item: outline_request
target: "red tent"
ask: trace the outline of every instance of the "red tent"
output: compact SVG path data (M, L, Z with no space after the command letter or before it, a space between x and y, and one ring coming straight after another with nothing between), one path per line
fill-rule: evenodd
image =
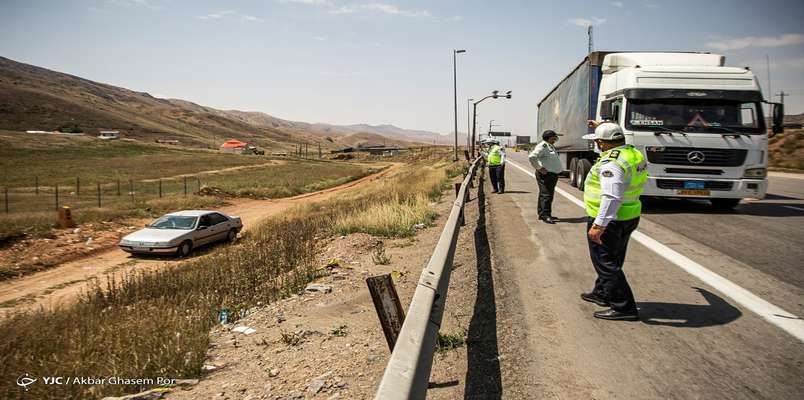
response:
M231 139L229 140L228 140L220 146L223 149L228 149L245 148L247 145L247 143L235 139Z

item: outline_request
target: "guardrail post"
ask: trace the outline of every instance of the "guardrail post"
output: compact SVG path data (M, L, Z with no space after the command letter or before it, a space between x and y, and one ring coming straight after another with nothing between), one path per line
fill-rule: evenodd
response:
M55 209L58 210L59 208L59 187L57 183L55 186Z
M117 196L121 196L121 189L120 180L118 177L116 181L117 187Z
M390 274L386 274L377 276L367 277L366 281L385 336L390 350L393 351L395 345L405 318L404 312Z
M75 194L76 192L76 197L80 196L80 177L76 177L76 189Z
M101 208L101 186L99 182L97 184L97 200L98 208Z
M184 197L187 197L188 192L187 183L187 177L185 176L183 180L184 192Z
M465 226L464 211L464 207L462 206L460 210L459 219L460 226ZM461 183L455 183L454 185L456 199L459 196L461 187ZM465 197L463 200L465 201Z

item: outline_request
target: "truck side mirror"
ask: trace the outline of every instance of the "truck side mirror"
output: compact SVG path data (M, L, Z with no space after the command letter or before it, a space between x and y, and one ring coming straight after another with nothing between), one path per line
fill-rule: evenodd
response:
M773 103L772 112L772 132L775 136L775 134L784 133L784 104L780 103Z

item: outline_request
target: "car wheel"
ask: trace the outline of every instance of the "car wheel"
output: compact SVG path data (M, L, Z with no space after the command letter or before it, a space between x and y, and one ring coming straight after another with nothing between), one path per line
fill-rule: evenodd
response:
M577 186L582 192L585 187L585 181L586 177L592 166L590 161L586 159L579 159L577 163L577 175L578 173L577 180L578 182Z
M237 230L235 229L230 229L227 235L227 236L226 240L231 243L233 243L236 241L237 237Z
M724 211L728 211L734 209L739 203L741 199L732 199L717 198L713 199L709 199L714 209Z
M181 243L178 248L177 253L178 257L186 257L191 253L192 249L192 244L189 240Z
M578 183L576 170L577 166L577 158L572 158L569 165L569 171L570 185L573 187L577 187L577 181Z

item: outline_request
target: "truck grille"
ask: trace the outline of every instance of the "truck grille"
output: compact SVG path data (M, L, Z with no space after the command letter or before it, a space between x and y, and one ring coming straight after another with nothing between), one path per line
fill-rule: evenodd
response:
M709 166L734 167L743 165L747 154L747 150L741 149L706 149L687 147L666 147L661 151L653 151L649 148L646 152L647 158L650 163L672 165L699 166ZM703 154L703 161L696 163L691 162L689 158L691 152L699 152Z
M725 181L703 181L704 185L704 189L715 191L728 191L732 190L733 186L733 182ZM657 187L661 189L684 189L684 180L666 179L657 179Z

